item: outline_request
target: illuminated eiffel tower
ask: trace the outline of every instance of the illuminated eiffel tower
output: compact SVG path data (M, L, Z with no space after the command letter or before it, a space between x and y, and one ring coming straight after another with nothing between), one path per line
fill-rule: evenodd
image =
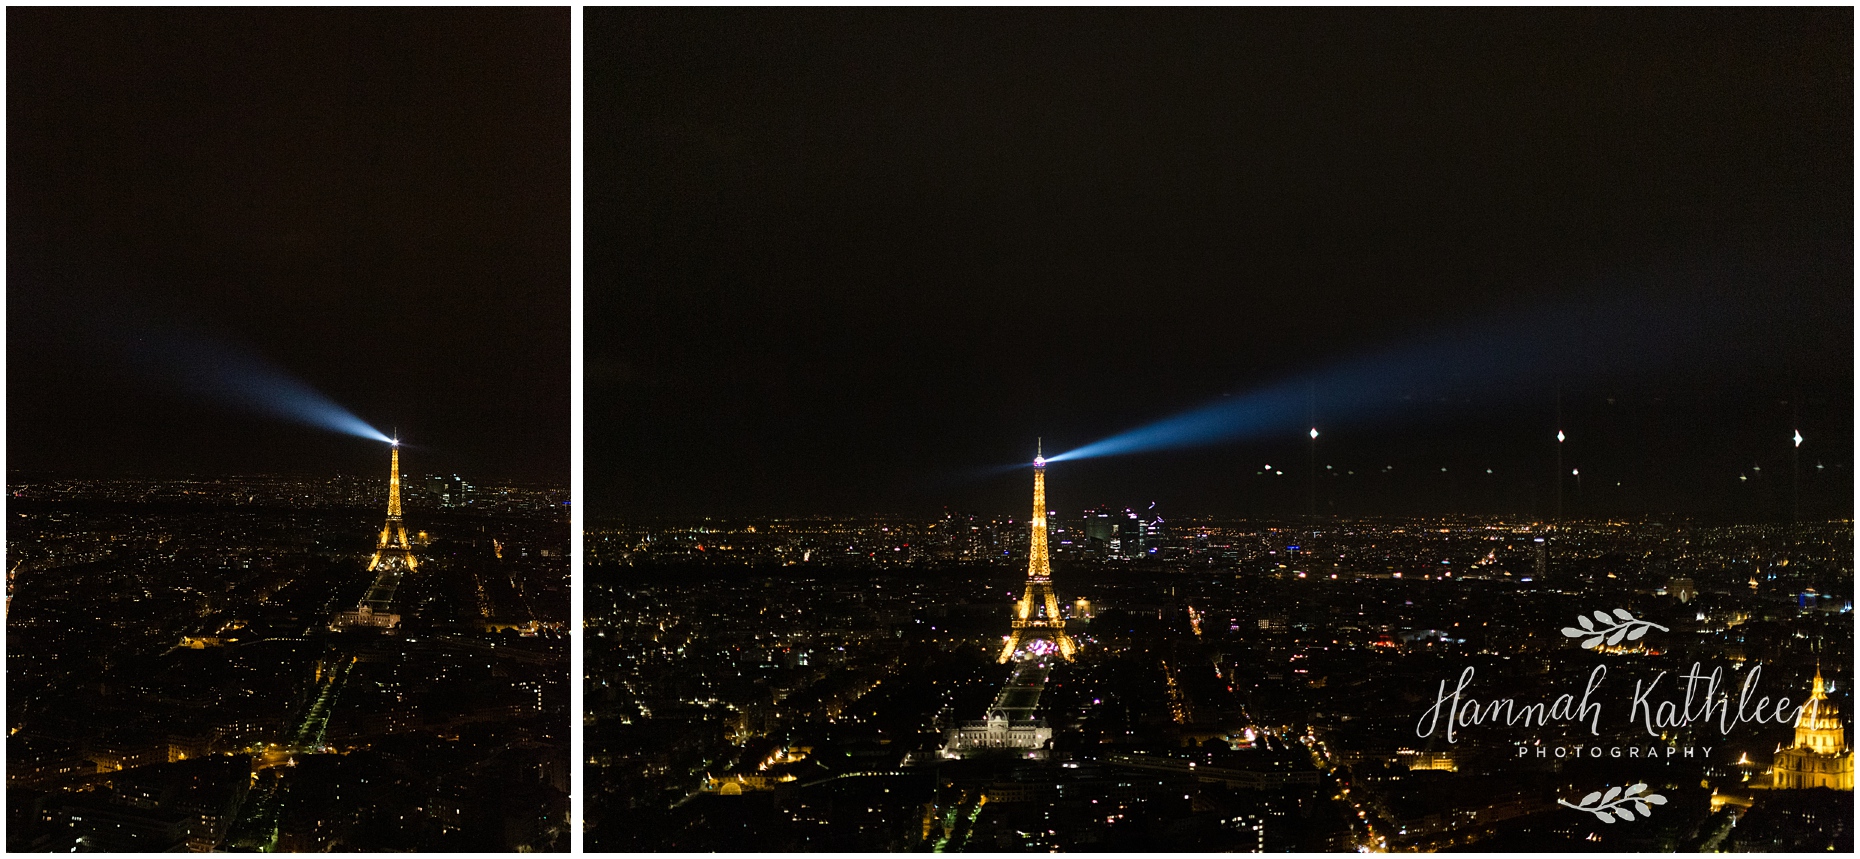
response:
M393 441L387 520L379 536L377 549L370 561L368 570L378 575L354 609L338 613L330 624L333 629L368 628L379 630L393 630L401 617L392 612L394 597L403 576L418 567L402 521L398 447L398 439Z
M1056 651L1070 662L1076 649L1075 641L1064 631L1065 623L1059 612L1058 601L1051 583L1051 570L1048 556L1047 511L1044 493L1044 457L1037 452L1034 467L1034 495L1027 583L1024 597L1016 603L1012 630L997 661L1005 664L1023 647L1038 656Z
M417 565L402 522L398 448L398 440L394 440L392 450L387 520L379 536L378 547L370 562L369 571L414 571Z

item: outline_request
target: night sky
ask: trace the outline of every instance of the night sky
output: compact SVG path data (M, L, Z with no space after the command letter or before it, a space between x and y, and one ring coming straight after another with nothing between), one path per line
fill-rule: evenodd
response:
M201 360L268 366L302 382L384 431L400 428L410 471L457 471L476 483L500 479L567 482L569 470L569 40L567 10L69 10L7 10L8 469L88 474L376 473L386 471L385 445L250 413L234 396L204 395L185 381Z
M1566 514L1680 514L1766 521L1792 515L1791 430L1802 428L1803 516L1851 515L1853 422L1853 12L1849 9L1421 11L739 11L587 9L587 480L593 517L1022 511L1036 436L1052 454L1267 385L1302 386L1324 434L1317 455L1321 512L1351 515L1445 512L1552 513L1559 388L1567 446ZM1275 436L1052 465L1048 499L1069 516L1089 504L1148 505L1173 514L1304 515L1308 506L1306 417L1295 414ZM1337 364L1379 365L1391 354L1381 408L1369 409L1314 380Z

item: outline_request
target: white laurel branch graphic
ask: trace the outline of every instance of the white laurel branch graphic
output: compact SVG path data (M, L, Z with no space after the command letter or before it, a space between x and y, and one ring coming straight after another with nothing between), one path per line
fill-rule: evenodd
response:
M1665 804L1667 800L1659 794L1643 793L1649 785L1639 782L1623 790L1620 786L1611 788L1605 793L1599 791L1588 794L1580 802L1573 804L1558 798L1558 804L1594 815L1603 822L1611 823L1618 819L1624 821L1636 820L1636 815L1647 818L1651 813L1651 806Z
M1604 645L1616 645L1625 640L1638 640L1651 629L1657 629L1665 633L1668 628L1646 620L1637 619L1625 609L1615 609L1613 616L1601 610L1594 611L1592 616L1578 615L1579 627L1564 627L1561 633L1570 638L1584 638L1580 645L1584 648L1594 648Z

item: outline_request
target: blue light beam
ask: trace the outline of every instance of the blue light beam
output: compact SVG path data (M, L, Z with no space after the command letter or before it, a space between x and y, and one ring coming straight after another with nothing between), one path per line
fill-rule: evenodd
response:
M141 371L177 382L188 394L250 413L280 419L343 434L391 444L392 439L307 383L256 354L199 336L145 331L131 350L139 358Z
M18 278L44 282L23 293L17 331L47 348L68 351L74 363L87 364L102 356L110 366L106 372L126 371L155 386L183 396L240 411L376 441L392 442L386 435L303 380L262 356L257 350L188 320L174 309L151 303L150 296L161 291L147 288L123 289L96 284L94 275L53 270L17 274Z
M1561 306L1545 306L1481 319L1430 335L1418 343L1387 348L1245 393L1224 395L1220 400L1046 458L1049 463L1305 434L1309 392L1315 389L1321 408L1319 423L1334 426L1370 421L1403 422L1439 417L1439 411L1420 408L1448 391L1476 390L1486 402L1540 397L1552 382L1602 374L1643 373L1670 365L1691 347L1708 345L1706 334L1737 315L1731 308L1694 302L1675 309L1672 302L1616 293L1614 297Z

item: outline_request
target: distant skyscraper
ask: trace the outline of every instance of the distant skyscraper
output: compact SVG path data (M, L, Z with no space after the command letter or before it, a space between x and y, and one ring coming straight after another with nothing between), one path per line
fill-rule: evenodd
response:
M1141 522L1142 540L1139 554L1154 554L1159 551L1166 535L1165 525L1156 508L1156 504L1152 502L1140 518Z
M473 487L456 474L451 476L447 482L447 489L444 500L445 505L451 507L464 506L470 503Z
M429 475L425 481L427 493L440 507L456 507L468 504L472 486L455 474L450 476L438 475Z
M1044 457L1037 454L1035 462L1033 513L1026 589L1023 598L1016 603L1013 627L998 661L1006 664L1023 646L1035 655L1044 656L1056 650L1065 659L1070 661L1076 648L1074 641L1064 632L1065 622L1060 613L1056 595L1052 587L1048 551L1047 510L1044 494Z
M1147 556L1161 545L1164 535L1164 525L1152 503L1146 511L1140 512L1128 507L1116 514L1100 507L1084 511L1083 531L1086 538L1105 549L1111 557L1132 559Z
M971 559L982 552L982 527L974 514L946 512L944 518L940 524L943 531L942 541L946 546L949 557L959 559Z
M1144 552L1145 525L1136 511L1126 508L1123 517L1119 522L1118 532L1114 542L1114 551L1117 555L1128 558L1140 557Z
M1097 541L1107 546L1115 539L1117 530L1117 522L1108 511L1101 509L1090 509L1085 511L1083 515L1084 521L1083 529L1086 537L1091 540Z

